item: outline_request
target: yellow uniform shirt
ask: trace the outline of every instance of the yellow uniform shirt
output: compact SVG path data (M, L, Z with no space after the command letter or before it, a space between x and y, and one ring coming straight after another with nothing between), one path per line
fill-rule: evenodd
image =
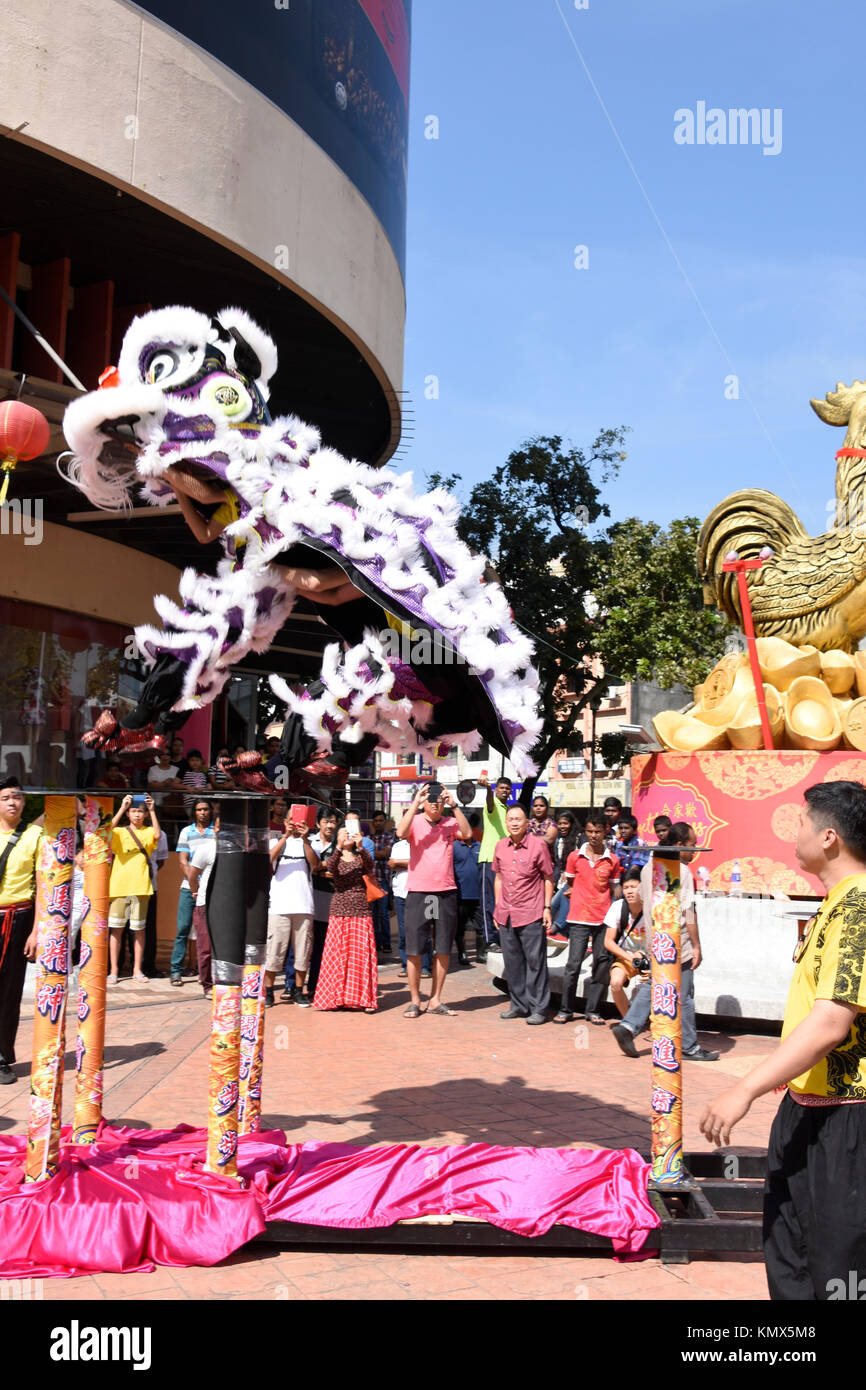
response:
M33 824L25 829L16 845L12 849L6 867L0 898L0 908L8 907L12 904L25 902L34 898L35 890L35 875L38 846L43 832L40 826ZM4 830L0 835L0 855L4 851L12 833Z
M115 856L111 868L109 895L111 899L133 895L148 896L153 892L148 866L148 857L154 850L156 839L153 828L143 828L135 832L145 852L141 852L136 845L128 827L114 828L112 836L112 851Z
M816 999L833 1000L857 1006L863 1011L854 1016L851 1028L845 1040L807 1072L789 1082L792 1092L840 1100L866 1100L866 874L849 875L839 882L825 898L811 927L804 951L796 965L789 993L782 1033L783 1040L809 1014Z

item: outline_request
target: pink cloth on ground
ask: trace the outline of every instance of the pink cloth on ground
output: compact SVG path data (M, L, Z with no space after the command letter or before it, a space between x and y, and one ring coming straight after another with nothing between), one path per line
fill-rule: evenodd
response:
M350 1229L382 1228L402 1219L444 1212L479 1217L505 1230L536 1237L559 1223L609 1238L620 1255L642 1253L659 1221L646 1196L649 1165L633 1150L499 1148L485 1144L432 1148L416 1145L358 1147L343 1143L286 1144L282 1130L241 1137L237 1156L247 1187L203 1171L207 1131L182 1125L171 1131L142 1131L102 1125L96 1145L71 1146L69 1126L64 1128L60 1172L46 1183L23 1184L25 1136L0 1136L0 1276L17 1277L153 1270L154 1266L214 1265L263 1232L267 1221L277 1220Z

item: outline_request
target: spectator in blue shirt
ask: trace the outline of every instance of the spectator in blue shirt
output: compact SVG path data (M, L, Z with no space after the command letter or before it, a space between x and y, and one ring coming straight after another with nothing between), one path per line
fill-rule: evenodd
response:
M469 842L454 841L453 849L454 869L458 892L458 924L456 934L456 941L459 963L466 967L469 963L465 948L465 935L467 927L474 928L476 936L476 961L481 962L486 961L486 947L483 918L480 908L481 867L479 863L480 843L474 838ZM481 817L476 811L466 816L473 832L481 825Z
M619 816L618 824L619 834L615 852L623 867L623 873L632 868L643 868L650 856L650 849L638 836L638 821L632 814L624 813Z

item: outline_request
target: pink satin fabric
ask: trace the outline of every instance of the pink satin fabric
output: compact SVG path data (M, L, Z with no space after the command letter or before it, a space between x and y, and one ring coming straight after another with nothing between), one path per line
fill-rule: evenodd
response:
M44 1184L23 1184L24 1136L0 1136L0 1275L7 1278L153 1270L156 1266L212 1266L263 1232L268 1221L278 1220L352 1229L383 1227L405 1218L445 1213L480 1217L501 1228L528 1236L541 1235L557 1222L610 1238L617 1253L636 1254L659 1223L646 1197L648 1166L634 1151L498 1148L483 1144L438 1148L404 1145L363 1148L333 1143L286 1144L282 1130L241 1137L237 1161L246 1186L204 1172L207 1130L182 1126L170 1131L141 1131L103 1125L94 1146L69 1145L70 1127L64 1128L60 1172Z

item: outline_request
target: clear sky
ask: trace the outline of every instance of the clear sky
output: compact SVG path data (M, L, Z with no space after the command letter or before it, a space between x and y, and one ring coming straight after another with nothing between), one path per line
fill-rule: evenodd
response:
M813 533L824 531L842 433L819 422L807 401L866 374L863 142L866 114L859 64L866 28L862 0L611 0L500 0L414 0L405 380L415 411L415 439L400 458L421 484L432 469L461 472L467 486L486 477L530 434L555 433L587 445L600 427L629 424L628 461L606 493L614 519L634 515L663 522L689 513L701 516L736 487L759 486L781 494ZM762 144L677 144L674 112L706 108L767 110L766 145L782 144L777 154L764 154ZM425 378L439 377L439 399L425 399ZM725 399L725 378L739 378L739 399ZM588 269L574 268L576 246L588 247ZM438 140L425 138L429 115L439 118Z

